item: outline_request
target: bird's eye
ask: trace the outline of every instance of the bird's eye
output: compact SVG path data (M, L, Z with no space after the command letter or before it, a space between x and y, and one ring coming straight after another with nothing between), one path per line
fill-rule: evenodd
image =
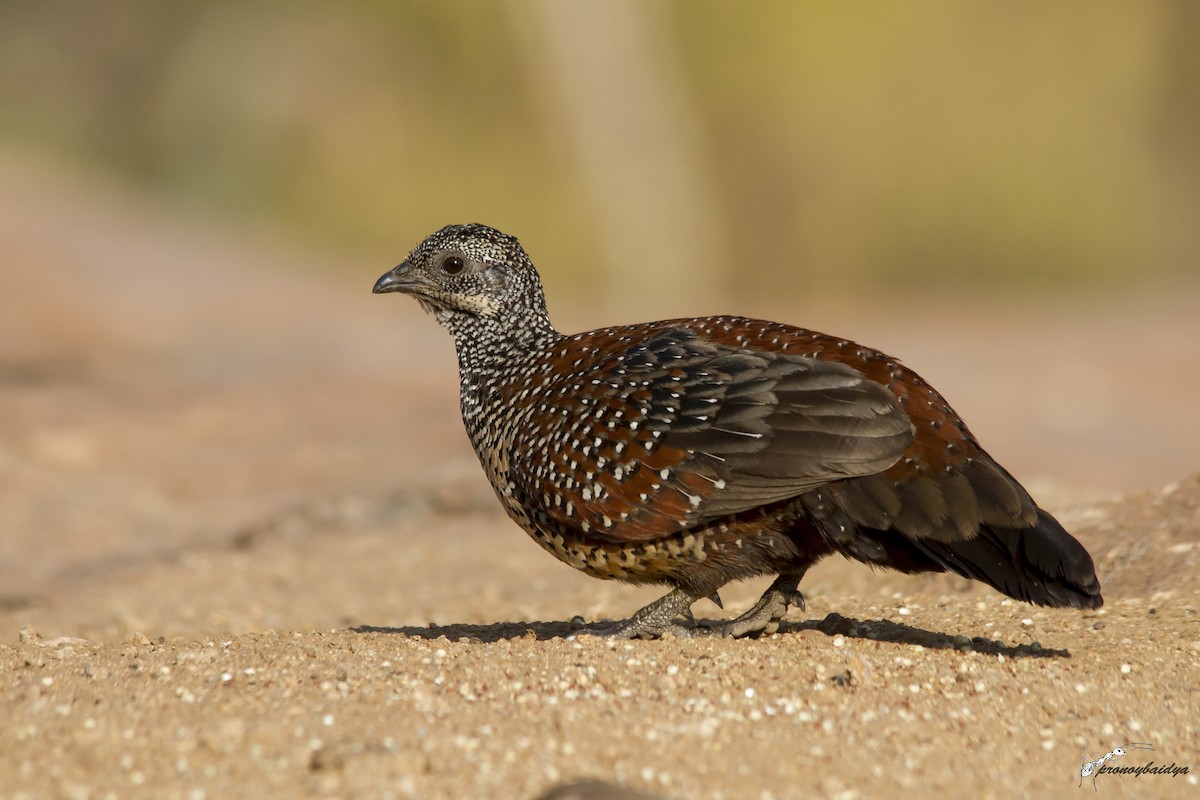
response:
M456 275L462 272L465 266L465 262L461 257L455 256L448 256L443 260L441 265L442 271L449 275Z

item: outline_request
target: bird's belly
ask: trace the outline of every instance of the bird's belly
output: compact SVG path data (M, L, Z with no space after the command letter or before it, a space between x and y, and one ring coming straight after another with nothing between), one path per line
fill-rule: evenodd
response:
M524 512L512 516L536 542L561 561L596 578L635 583L659 583L675 585L702 585L719 578L716 583L785 571L798 561L797 542L784 530L764 525L762 521L736 518L646 541L630 542L613 542L568 529L536 512L532 516Z
M531 520L531 524L522 526L535 541L561 561L594 577L636 583L675 583L681 574L699 568L709 559L710 532L686 532L650 541L615 543L576 533L547 521L540 524Z

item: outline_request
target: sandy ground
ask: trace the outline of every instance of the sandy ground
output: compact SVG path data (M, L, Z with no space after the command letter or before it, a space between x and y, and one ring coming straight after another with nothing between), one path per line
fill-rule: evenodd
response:
M0 798L164 798L295 797L533 798L561 783L594 778L665 798L888 798L899 790L939 796L1040 797L1077 790L1082 749L1099 756L1128 741L1152 744L1109 763L1189 766L1188 774L1099 775L1096 789L1111 797L1195 797L1200 786L1200 439L1194 400L1200 390L1200 292L1137 298L1119 305L962 309L927 318L888 306L746 311L829 329L897 352L943 390L994 453L1051 506L1095 555L1108 603L1091 613L1036 610L955 578L911 579L838 561L820 565L805 582L809 609L793 612L779 634L752 641L613 642L583 635L571 619L622 618L657 593L595 581L554 562L503 517L461 433L450 341L412 304L367 293L387 264L346 264L189 220L106 188L81 188L0 158L0 661ZM744 608L764 586L751 582L722 592L728 610ZM613 322L566 309L567 329ZM595 786L571 796L608 797Z

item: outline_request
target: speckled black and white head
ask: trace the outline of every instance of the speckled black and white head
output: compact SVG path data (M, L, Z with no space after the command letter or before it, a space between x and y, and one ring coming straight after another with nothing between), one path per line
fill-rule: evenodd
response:
M382 276L374 285L374 293L401 292L411 295L457 338L506 329L517 334L522 328L549 326L541 282L531 262L516 238L482 224L449 225L431 235L414 248L403 262Z

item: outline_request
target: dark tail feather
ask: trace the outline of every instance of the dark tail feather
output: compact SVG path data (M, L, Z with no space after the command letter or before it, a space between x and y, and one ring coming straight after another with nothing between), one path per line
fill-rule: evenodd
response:
M1010 597L1033 604L1053 607L1098 608L1104 603L1091 555L1049 514L1039 508L1037 525L1031 528L1007 529L982 526L975 538L951 542L941 542L927 539L913 542L918 548L950 571L988 584Z

